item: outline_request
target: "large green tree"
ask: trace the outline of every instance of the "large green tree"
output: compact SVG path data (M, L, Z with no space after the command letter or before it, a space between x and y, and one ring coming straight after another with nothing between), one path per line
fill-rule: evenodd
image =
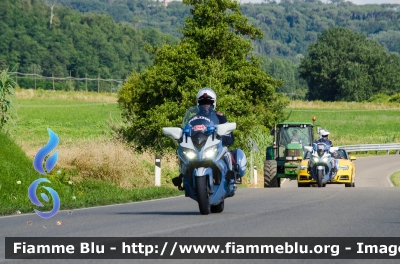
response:
M388 94L393 94L400 91L400 78L398 74L399 66L399 59L397 54L388 54L385 48L376 41L371 39L367 39L365 35L359 33L355 33L345 28L332 28L324 31L317 41L309 46L308 54L301 62L299 69L301 77L307 80L309 89L308 98L312 100L317 99L327 101L343 100L346 101L361 101L369 99L372 95L378 92L382 92Z
M259 69L259 61L252 56L250 39L262 38L260 30L249 24L246 17L241 14L238 2L229 0L183 0L184 4L194 6L190 9L192 16L186 19L186 23L182 31L183 37L179 45L165 45L157 51L154 65L142 73L133 73L124 84L119 93L119 101L124 113L127 122L126 135L140 148L150 147L159 150L173 147L171 140L162 134L162 127L171 126L180 126L185 110L196 103L195 96L200 88L211 86L217 93L217 109L225 113L229 121L237 123L239 129L235 132L237 145L244 148L247 139L255 125L271 126L274 122L283 118L283 109L288 103L287 99L275 92L280 87L281 83Z

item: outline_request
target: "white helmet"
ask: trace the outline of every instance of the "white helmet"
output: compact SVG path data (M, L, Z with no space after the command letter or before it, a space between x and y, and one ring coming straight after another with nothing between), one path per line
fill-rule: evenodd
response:
M216 106L216 103L217 99L216 94L211 88L202 88L197 94L196 98L197 102L197 106L198 105L203 101L212 101L212 105L215 110Z
M329 131L325 130L322 130L321 135L324 136L328 136L330 134Z

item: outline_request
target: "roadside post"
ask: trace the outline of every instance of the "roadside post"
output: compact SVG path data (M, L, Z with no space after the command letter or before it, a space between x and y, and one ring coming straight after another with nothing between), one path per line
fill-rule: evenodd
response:
M259 149L255 141L250 137L249 140L249 144L251 148L250 153L250 183L256 185L257 183L257 173L256 166L253 167L253 151L255 152L259 152Z
M155 158L155 186L161 186L161 157L160 155L156 155Z
M258 184L258 180L257 167L258 166L254 165L254 174L253 172L254 178L254 184L257 185Z

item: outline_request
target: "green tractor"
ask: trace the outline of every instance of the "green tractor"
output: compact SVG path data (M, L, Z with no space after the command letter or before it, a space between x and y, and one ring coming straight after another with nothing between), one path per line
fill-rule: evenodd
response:
M271 133L274 137L274 146L268 146L266 150L266 160L264 164L264 188L275 187L280 187L281 178L288 178L292 180L297 180L297 176L299 165L303 157L303 146L312 146L314 140L313 123L293 122L283 122L277 124L274 129L271 130ZM313 121L315 121L315 117L313 117Z

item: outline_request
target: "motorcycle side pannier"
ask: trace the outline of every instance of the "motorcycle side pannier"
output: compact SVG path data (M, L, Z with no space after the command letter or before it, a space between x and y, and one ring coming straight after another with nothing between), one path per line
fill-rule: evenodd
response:
M247 161L245 153L240 149L236 149L231 151L232 155L233 154L235 161L235 167L238 168L238 172L241 177L245 175L247 168Z

